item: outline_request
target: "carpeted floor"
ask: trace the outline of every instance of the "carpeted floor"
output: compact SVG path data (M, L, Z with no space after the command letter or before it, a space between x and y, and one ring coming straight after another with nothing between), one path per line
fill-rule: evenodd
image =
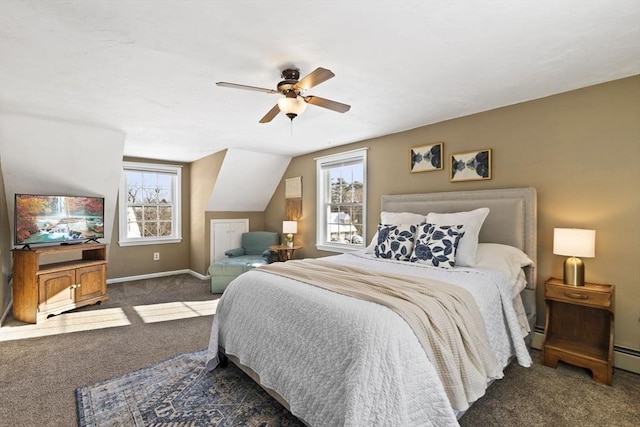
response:
M209 372L204 368L206 349L196 352L179 355L155 365L77 389L78 423L81 427L98 426L166 426L170 425L209 426L298 426L304 425L233 364Z
M628 427L640 425L640 375L614 368L613 383L612 387L593 382L590 371L560 362L556 369L543 366L540 361L541 351L531 350L533 365L529 368L524 368L515 363L507 367L504 378L491 384L485 395L475 403L465 414L460 421L460 426L514 426L541 427L551 426L574 427Z

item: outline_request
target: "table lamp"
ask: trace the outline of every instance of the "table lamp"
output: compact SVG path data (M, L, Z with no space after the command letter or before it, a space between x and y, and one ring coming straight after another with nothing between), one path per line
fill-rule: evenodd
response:
M595 257L595 230L564 228L554 228L553 254L569 256L564 262L563 267L563 283L576 286L584 286L584 263L578 257Z
M293 234L297 234L297 221L283 221L283 233L287 235L286 238L286 243L288 247L293 247Z

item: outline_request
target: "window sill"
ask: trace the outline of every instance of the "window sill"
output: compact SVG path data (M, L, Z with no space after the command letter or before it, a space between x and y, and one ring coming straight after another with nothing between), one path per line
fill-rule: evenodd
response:
M171 238L169 239L163 239L143 240L121 241L118 242L119 246L123 247L130 246L155 245L160 244L179 243L183 240L180 238Z

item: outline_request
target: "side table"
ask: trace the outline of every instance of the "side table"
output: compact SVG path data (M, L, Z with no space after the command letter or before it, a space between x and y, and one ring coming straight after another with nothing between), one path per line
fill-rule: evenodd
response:
M546 317L545 334L542 355L542 365L556 368L559 360L591 370L594 380L607 385L611 385L613 366L614 324L614 285L586 283L583 287L564 284L560 279L551 278L545 282Z
M282 245L274 245L269 247L270 249L278 252L279 261L284 262L292 259L295 250L303 247L299 245L290 246Z

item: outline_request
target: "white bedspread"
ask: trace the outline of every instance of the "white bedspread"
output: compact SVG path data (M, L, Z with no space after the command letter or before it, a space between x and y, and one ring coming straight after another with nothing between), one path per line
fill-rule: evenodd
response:
M254 270L240 276L229 285L218 305L212 330L207 364L211 370L216 366L218 345L258 373L264 385L275 390L287 400L293 414L313 426L345 426L382 425L406 426L457 425L453 411L435 371L412 330L402 318L390 309L374 303L358 300L286 278ZM511 286L501 274L464 268L448 269L435 268L413 263L382 260L361 253L336 256L324 259L374 271L379 270L429 277L461 286L468 290L477 302L485 322L491 347L495 354L501 372L514 353L522 366L530 366L531 359L520 333L520 328L513 305Z

